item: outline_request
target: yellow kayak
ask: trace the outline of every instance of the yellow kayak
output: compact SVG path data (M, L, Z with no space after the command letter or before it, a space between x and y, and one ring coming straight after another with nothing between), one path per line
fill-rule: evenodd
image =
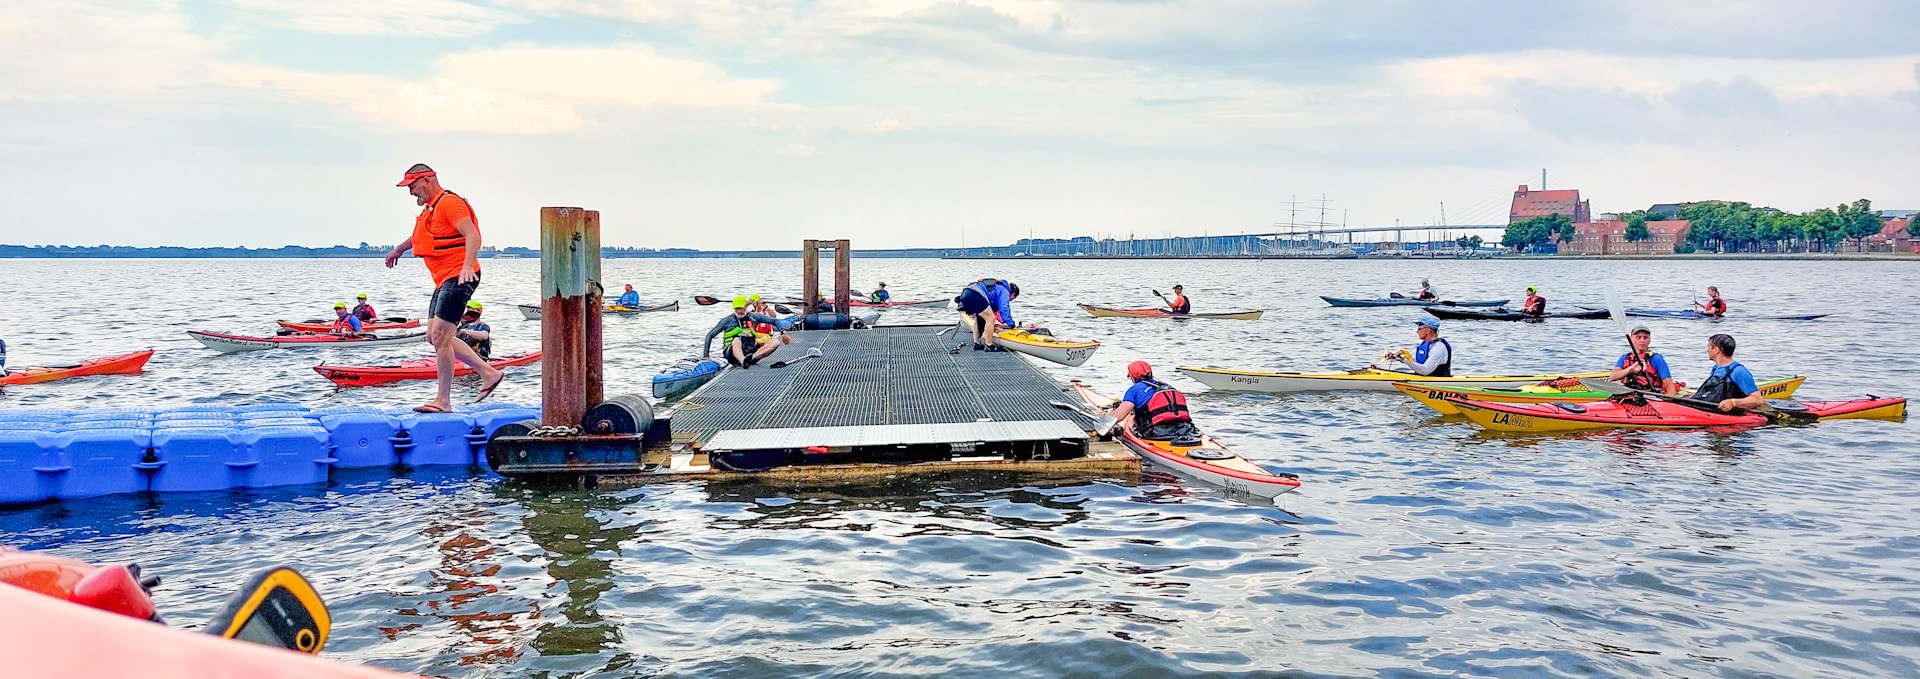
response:
M1047 334L1038 334L1019 327L1002 331L996 335L996 342L1007 349L1074 368L1085 363L1100 346L1099 342L1066 340Z
M1505 403L1591 402L1606 400L1609 393L1586 389L1575 379L1568 378L1514 388L1473 387L1427 383L1393 382L1392 386L1443 415L1458 415L1462 412L1447 399ZM1760 391L1767 399L1788 399L1805 382L1805 375L1759 382Z
M1408 372L1383 369L1373 366L1345 371L1315 372L1272 372L1193 366L1179 366L1176 370L1212 389L1274 393L1344 390L1394 391L1393 381L1450 386L1515 388L1564 377L1605 379L1609 373L1605 371L1548 375L1510 375L1431 377Z

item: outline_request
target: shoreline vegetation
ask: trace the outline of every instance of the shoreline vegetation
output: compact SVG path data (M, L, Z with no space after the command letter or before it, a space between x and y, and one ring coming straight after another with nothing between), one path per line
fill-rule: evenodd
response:
M1627 254L1477 253L1470 256L1368 256L1345 253L1249 254L1169 254L1112 255L990 254L953 254L952 250L918 249L911 251L892 250L854 251L854 258L1081 261L1092 260L1318 260L1415 261L1470 259L1521 261L1554 260L1778 260L1807 261L1920 261L1920 252L1701 252L1666 254ZM294 246L272 249L102 246L97 247L34 246L0 245L0 259L339 259L384 257L388 249L363 250L344 246L317 248ZM799 251L711 251L677 250L640 250L619 254L602 253L607 258L701 259L798 259ZM526 248L508 248L481 255L485 258L539 258L539 251Z

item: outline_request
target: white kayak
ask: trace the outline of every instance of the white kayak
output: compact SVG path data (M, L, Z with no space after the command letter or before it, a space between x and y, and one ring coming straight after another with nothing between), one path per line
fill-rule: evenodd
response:
M1448 385L1484 388L1516 388L1562 377L1604 378L1608 372L1566 373L1551 375L1508 375L1433 377L1407 372L1382 369L1374 366L1345 371L1311 372L1274 372L1191 366L1178 366L1177 371L1215 390L1277 393L1346 390L1397 391L1392 382L1407 382L1425 385Z
M996 334L996 343L1008 350L1070 367L1078 367L1090 359L1100 346L1098 341L1075 341L1058 338L1043 330L1023 328L1011 328ZM964 320L957 324L958 336L964 340L971 335L970 323Z
M1115 436L1134 452L1180 474L1232 490L1263 498L1272 498L1298 489L1301 483L1296 475L1275 473L1233 452L1205 433L1193 440L1173 441L1146 439L1133 432L1131 415L1116 425ZM1113 401L1075 380L1072 386L1085 404L1098 408Z
M317 346L338 347L353 346L358 347L395 345L422 342L426 340L426 333L384 336L366 335L338 335L322 333L299 333L266 337L259 337L200 331L186 331L189 335L208 348L224 353L231 353L272 349L286 347L304 347Z

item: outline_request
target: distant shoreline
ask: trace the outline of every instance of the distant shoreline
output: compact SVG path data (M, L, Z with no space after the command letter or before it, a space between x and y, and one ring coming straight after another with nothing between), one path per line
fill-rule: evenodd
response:
M1423 262L1474 260L1537 261L1679 260L1684 261L1729 260L1827 261L1897 261L1920 262L1920 253L1702 253L1655 255L1512 255L1465 257L1367 257L1352 255L1296 254L1240 255L1000 255L957 255L938 252L906 252L895 249L879 249L863 252L856 249L851 255L863 259L1022 260L1056 261L1115 260L1330 260ZM385 257L386 250L369 251L347 248L314 248L303 253L300 249L237 251L225 248L194 249L176 248L118 248L106 251L86 249L19 252L28 248L0 245L0 260L129 259L379 259ZM800 259L798 251L725 251L627 252L603 250L602 259ZM539 252L516 248L512 251L481 256L485 259L539 259Z
M1920 262L1920 255L1903 253L1707 253L1663 255L1510 255L1462 258L1454 257L1375 257L1308 255L1267 255L1263 256L1217 255L1120 256L1095 255L1075 256L947 256L940 259L963 260L1043 260L1047 261L1108 260L1313 260L1434 262L1439 261L1528 261L1677 260L1696 261L1719 260L1846 261L1901 261Z

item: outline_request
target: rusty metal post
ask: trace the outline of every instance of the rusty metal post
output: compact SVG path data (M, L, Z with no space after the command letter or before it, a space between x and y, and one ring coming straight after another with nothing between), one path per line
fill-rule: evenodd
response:
M813 306L816 300L815 294L819 291L819 269L818 262L820 241L812 239L806 239L803 243L803 291L799 298L804 301L806 308L802 310L802 314L810 314L816 310Z
M602 280L600 250L600 213L596 210L587 210L585 220L585 245L587 276L585 311L585 407L590 408L605 401L604 388L603 352L604 286Z
M541 246L543 424L554 426L579 426L590 404L590 391L598 391L599 355L600 344L598 279L600 267L597 213L574 207L543 207L540 212Z
M851 287L850 253L849 240L845 239L831 241L835 251L835 282L834 307L836 311L851 316L852 312L849 304Z

